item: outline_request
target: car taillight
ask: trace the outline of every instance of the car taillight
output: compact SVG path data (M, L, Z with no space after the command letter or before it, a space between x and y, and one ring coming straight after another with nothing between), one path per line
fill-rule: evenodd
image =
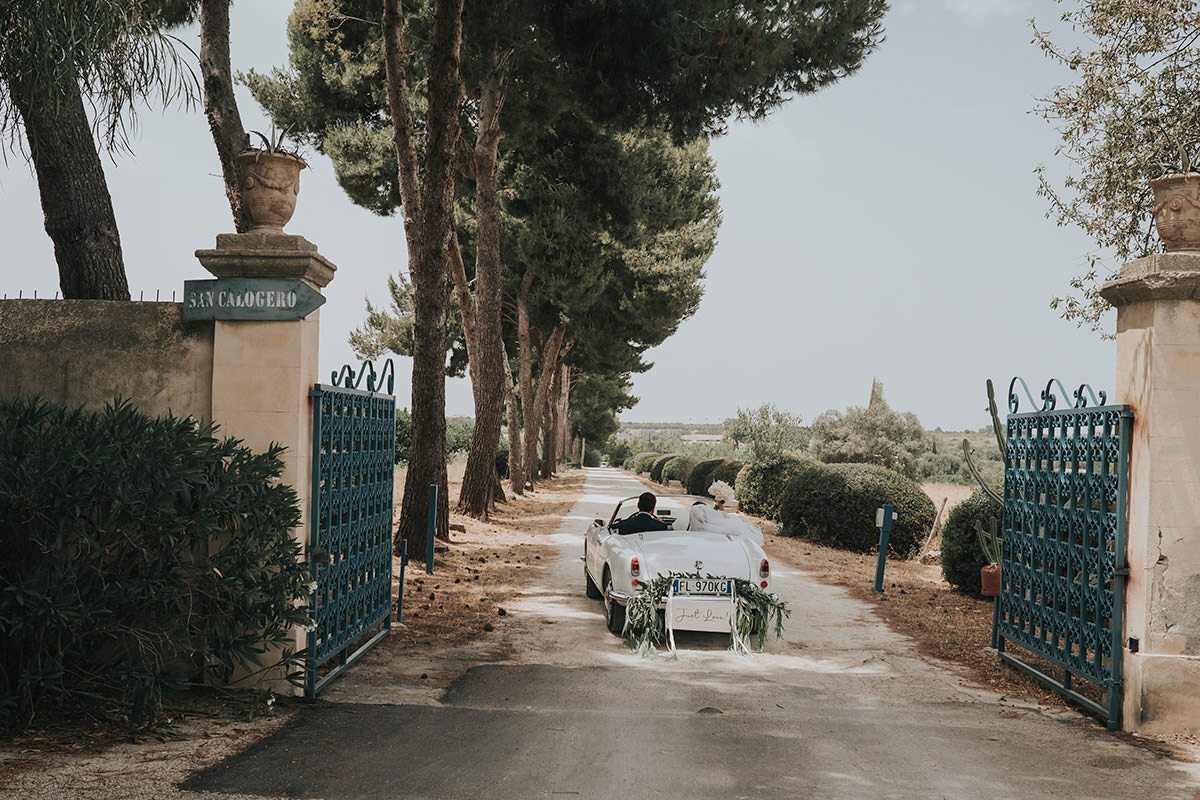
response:
M635 557L631 559L630 566L630 575L636 577L640 575L640 564L639 559Z
M767 584L767 580L770 576L770 565L768 560L764 558L761 562L759 572L760 576L763 580L761 584L762 588L766 588Z

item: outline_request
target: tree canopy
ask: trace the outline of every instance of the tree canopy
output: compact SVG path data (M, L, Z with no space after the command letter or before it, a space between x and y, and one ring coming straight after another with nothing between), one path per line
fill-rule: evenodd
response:
M738 408L736 417L725 421L724 426L725 438L734 442L738 448L746 447L745 461L795 454L807 448L809 440L809 431L802 426L802 417L778 409L773 403L765 403L754 409Z
M128 147L127 135L135 104L156 93L165 104L178 97L191 98L194 82L176 53L175 42L161 31L188 18L198 0L8 0L0 5L0 150L22 153L35 168L47 234L52 238L64 299L130 299L117 225L93 130L107 149Z
M880 396L867 408L851 407L844 413L834 410L826 411L813 420L811 430L810 455L824 463L871 463L888 468L914 479L918 477L917 460L926 449L925 432L916 415L910 412L894 412Z
M300 0L289 22L293 71L247 76L247 83L275 120L332 157L338 180L354 201L380 214L404 211L406 235L420 225L419 243L446 243L447 251L410 252L413 301L414 388L421 353L443 348L442 326L420 316L441 301L440 270L449 270L461 314L476 406L475 446L499 438L496 398L509 384L502 371L501 279L517 308L519 391L526 427L526 462L535 461L531 440L546 412L547 381L561 382L563 367L615 378L642 367L641 352L666 338L698 305L702 267L715 242L716 200L700 137L721 131L730 115L759 119L793 95L812 92L854 71L881 39L885 0L828 0L816 4L742 0L630 0L458 2L461 48L437 68L419 58L449 12L450 0L401 4L386 0L383 25L375 25L379 10L368 0ZM462 137L455 160L460 214L435 231L427 215L412 214L417 185L431 176L428 152L412 143L433 141L432 111L459 102ZM487 493L471 465L493 465L473 447L458 510L485 516ZM586 211L581 217L561 207L525 215L519 208L523 176L537 183L522 199L531 204L565 198ZM637 169L650 180L632 191L612 180L621 168ZM529 367L536 349L542 375L535 403ZM472 250L461 234L474 239L474 276L462 255ZM618 156L619 169L601 155L606 147ZM563 151L583 152L585 159L563 160ZM461 201L474 185L474 207ZM380 75L387 75L387 95L380 92ZM419 406L414 390L414 427ZM541 346L526 337L541 334Z

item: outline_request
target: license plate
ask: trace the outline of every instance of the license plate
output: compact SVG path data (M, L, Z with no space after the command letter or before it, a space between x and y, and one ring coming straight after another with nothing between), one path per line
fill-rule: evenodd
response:
M693 595L731 595L732 581L728 579L711 579L677 578L672 580L674 594Z

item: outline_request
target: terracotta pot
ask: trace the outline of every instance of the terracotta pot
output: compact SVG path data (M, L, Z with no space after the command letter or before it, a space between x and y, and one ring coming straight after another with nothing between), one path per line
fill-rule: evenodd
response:
M999 595L1001 590L1001 568L999 564L991 564L981 567L981 594L986 597L995 597Z
M301 158L292 155L262 151L248 151L237 156L238 164L242 172L242 202L253 224L252 230L281 230L293 215L299 190L300 171L307 165Z
M1183 174L1175 173L1151 180L1149 184L1154 192L1155 200L1153 209L1156 228L1161 239L1168 251L1200 251L1200 174L1193 173Z

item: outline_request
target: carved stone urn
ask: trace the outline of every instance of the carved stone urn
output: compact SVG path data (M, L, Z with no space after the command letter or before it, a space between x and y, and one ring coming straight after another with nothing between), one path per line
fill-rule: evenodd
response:
M1184 251L1200 251L1200 173L1173 173L1149 181L1155 197L1153 209L1156 229L1168 252Z
M308 165L303 159L292 154L262 150L253 150L238 154L237 161L242 173L241 193L243 205L253 224L252 230L267 230L280 231L293 215L300 186L300 171Z

